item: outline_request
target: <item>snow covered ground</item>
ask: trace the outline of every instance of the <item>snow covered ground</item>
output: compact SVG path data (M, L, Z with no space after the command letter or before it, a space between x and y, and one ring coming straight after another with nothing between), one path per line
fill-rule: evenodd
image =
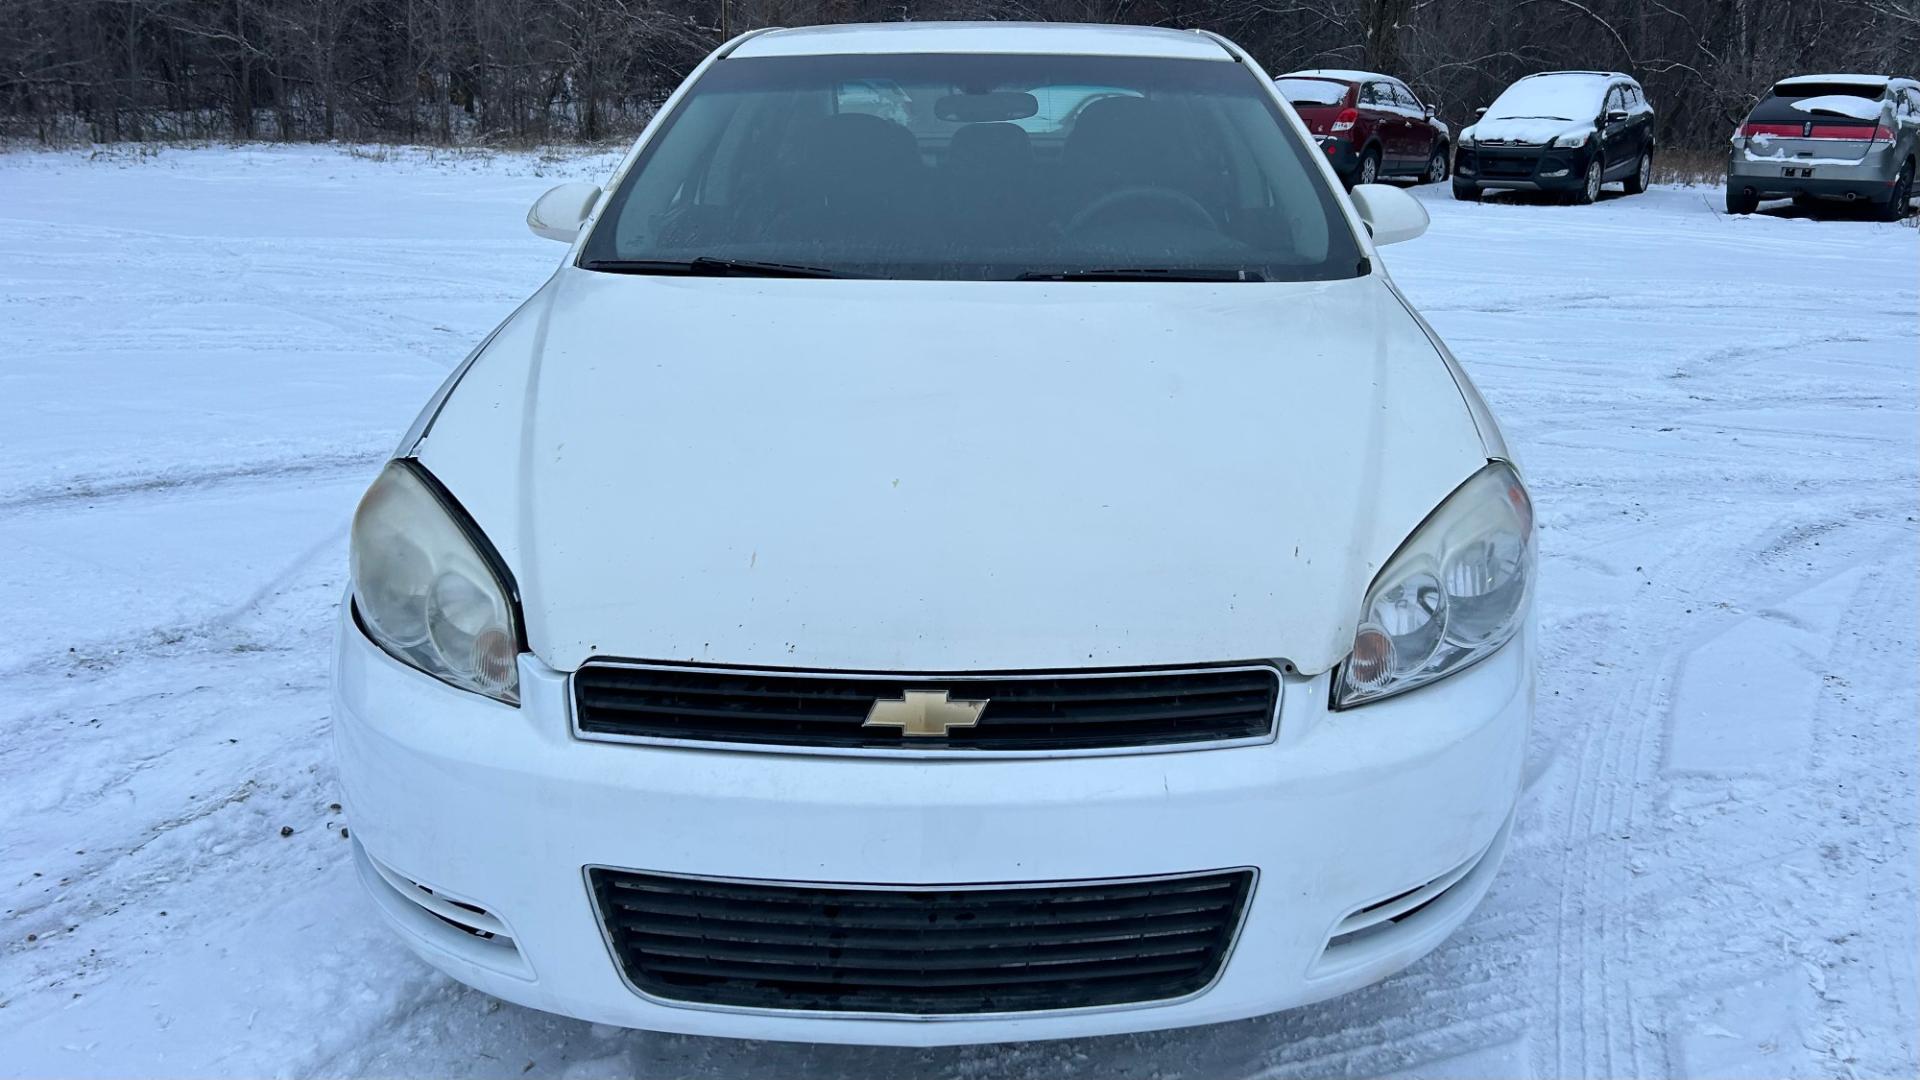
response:
M1313 1008L1214 1028L1080 1042L916 1052L746 1043L617 1031L502 1005L435 975L388 938L351 875L327 737L327 633L345 569L344 528L355 498L445 370L548 273L562 250L525 232L524 207L551 182L603 176L612 159L285 150L0 156L0 1017L0 1074L796 1077L1643 1076L1912 1076L1916 1066L1916 666L1920 228L1772 213L1729 219L1716 189L1665 189L1582 209L1498 200L1467 206L1421 188L1435 219L1428 237L1388 252L1388 264L1486 391L1528 469L1543 527L1541 706L1517 842L1484 908L1441 951L1381 986Z

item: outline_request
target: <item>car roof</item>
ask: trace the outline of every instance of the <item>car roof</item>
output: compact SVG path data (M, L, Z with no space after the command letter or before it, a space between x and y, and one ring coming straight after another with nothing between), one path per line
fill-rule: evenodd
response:
M1573 70L1541 72L1522 77L1528 79L1558 76L1587 76L1614 79L1619 79L1631 82L1636 81L1624 73L1613 71Z
M1378 80L1402 81L1394 77L1379 73L1350 69L1308 69L1286 73L1277 78L1320 78L1338 81L1355 82Z
M1884 75L1862 74L1816 74L1796 76L1779 80L1773 85L1780 86L1789 86L1803 84L1836 83L1850 83L1884 88L1890 81L1896 81Z
M1151 27L1086 24L996 22L917 22L903 23L848 24L769 30L745 38L728 55L736 58L813 55L937 53L1040 54L1171 58L1231 61L1235 57L1217 40L1205 34Z

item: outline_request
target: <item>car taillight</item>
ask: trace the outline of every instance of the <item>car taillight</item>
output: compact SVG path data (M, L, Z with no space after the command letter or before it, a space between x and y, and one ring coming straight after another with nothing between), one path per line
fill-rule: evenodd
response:
M1757 123L1747 123L1740 130L1740 135L1744 137L1764 136L1783 137L1800 137L1803 130L1801 125Z
M1892 141L1892 133L1883 126L1878 125L1871 127L1852 125L1814 125L1810 132L1810 137L1820 139L1868 141L1884 138Z
M1350 130L1355 126L1359 117L1358 109L1348 108L1341 111L1336 117L1331 126L1330 130L1334 132L1342 132Z

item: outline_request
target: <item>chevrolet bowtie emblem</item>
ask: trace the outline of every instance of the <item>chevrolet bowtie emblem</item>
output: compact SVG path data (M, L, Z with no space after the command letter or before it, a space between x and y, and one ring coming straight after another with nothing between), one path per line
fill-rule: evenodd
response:
M950 700L946 690L910 690L903 691L902 697L893 699L876 699L871 707L863 726L867 728L893 727L901 729L901 735L911 737L940 737L948 735L952 729L974 727L990 700Z

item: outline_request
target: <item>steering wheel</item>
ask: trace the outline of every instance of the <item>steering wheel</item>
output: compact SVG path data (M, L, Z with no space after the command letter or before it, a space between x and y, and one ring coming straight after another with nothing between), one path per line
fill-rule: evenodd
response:
M1073 216L1064 227L1067 232L1077 231L1099 218L1110 215L1116 208L1136 204L1157 204L1166 209L1176 211L1179 216L1210 229L1217 229L1217 224L1209 211L1193 197L1175 189L1146 186L1131 186L1117 189L1097 198Z

